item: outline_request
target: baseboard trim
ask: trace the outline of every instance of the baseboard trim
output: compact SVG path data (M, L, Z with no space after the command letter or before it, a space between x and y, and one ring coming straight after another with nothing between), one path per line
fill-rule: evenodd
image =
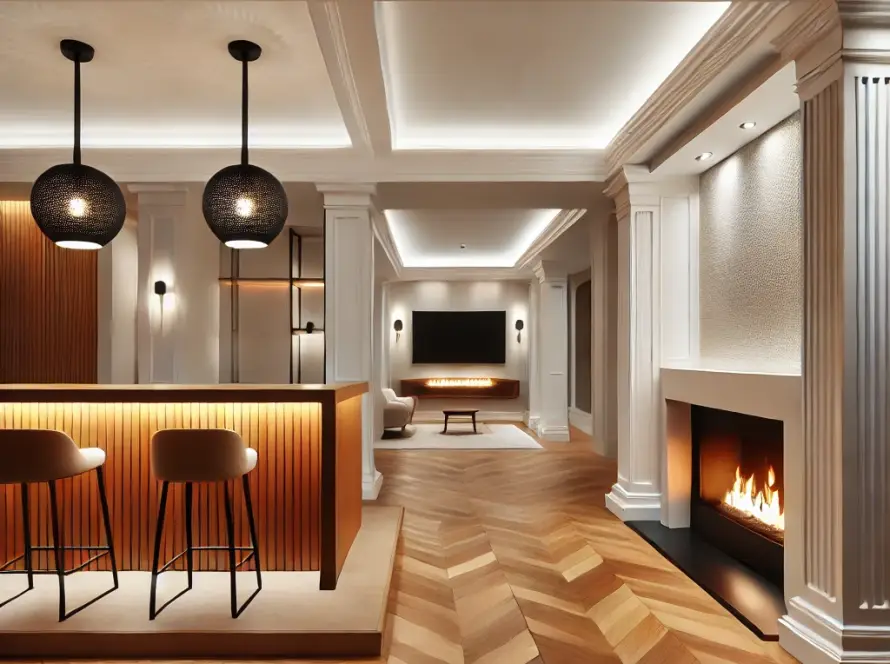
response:
M606 508L623 521L659 521L661 516L661 494L655 493L629 493L621 485L616 483L612 486L612 490L605 498Z
M569 419L570 425L589 435L593 436L593 426L592 415L574 407L569 408Z
M383 482L383 475L376 470L376 476L372 479L363 477L362 488L362 499L368 501L376 500L379 495Z
M476 416L477 421L481 422L485 421L504 422L525 422L524 412L520 411L488 411L480 410ZM442 411L419 411L415 413L414 418L416 422L444 422L444 415Z
M564 425L539 425L537 430L538 436L549 441L562 442L569 442L570 438L570 430L568 426Z
M788 615L783 616L779 622L780 645L800 661L815 664L890 664L890 628L882 626L845 625L813 606L802 597L798 596L788 601Z

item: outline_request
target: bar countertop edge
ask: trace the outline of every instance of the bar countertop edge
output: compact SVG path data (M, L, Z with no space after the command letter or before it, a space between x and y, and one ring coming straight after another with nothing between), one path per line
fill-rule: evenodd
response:
M325 404L335 404L368 391L368 382L290 385L234 384L187 385L178 384L0 384L0 402L11 403L57 402L86 403L117 402L148 403L171 402L200 402L215 403L238 402L258 403L281 402L313 402Z

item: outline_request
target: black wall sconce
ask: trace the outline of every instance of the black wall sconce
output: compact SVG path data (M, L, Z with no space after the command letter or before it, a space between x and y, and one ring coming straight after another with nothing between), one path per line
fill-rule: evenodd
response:
M402 320L398 319L394 321L393 328L396 333L396 341L398 342L401 332L403 329L403 324Z
M524 324L523 320L519 319L515 323L515 328L517 331L517 342L521 342L521 332L524 328Z
M164 297L167 293L167 286L166 282L162 280L154 281L154 293L159 297L160 303L160 323L161 329L163 332L164 322Z

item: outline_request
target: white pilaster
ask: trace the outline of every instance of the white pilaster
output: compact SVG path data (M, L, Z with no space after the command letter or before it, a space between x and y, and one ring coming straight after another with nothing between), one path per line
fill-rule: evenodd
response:
M129 190L137 195L139 218L137 229L138 244L137 373L139 383L216 383L219 379L218 345L219 341L219 243L207 227L201 213L201 191L175 184L129 185ZM162 299L153 292L155 281L165 281L168 293Z
M829 34L820 36L811 50L797 59L798 89L802 101L803 133L804 334L803 339L804 423L803 477L799 489L803 504L798 542L786 548L786 593L788 614L780 622L780 644L802 662L821 664L844 662L890 663L890 455L888 451L890 384L890 214L887 187L890 168L890 10L885 3L840 3Z
M538 411L537 432L540 437L550 440L567 442L569 438L568 403L568 309L568 295L567 272L561 265L548 261L540 261L533 268L538 281L536 329L538 339L535 348L537 369L536 374Z
M697 326L697 243L694 257L689 246L693 219L697 219L697 181L693 178L656 180L642 167L626 167L609 185L606 193L615 200L618 229L618 481L606 497L607 508L623 520L662 520L662 493L665 448L663 440L664 405L660 389L660 371L663 359L687 359L698 350L693 348ZM679 234L680 240L664 240L663 225L673 234ZM675 255L678 245L687 245L679 257Z
M538 377L539 373L539 355L538 350L540 310L540 282L535 278L529 285L529 305L530 312L528 317L526 333L529 345L529 404L526 424L532 430L537 432L540 418L540 389Z
M324 195L325 215L325 299L326 382L345 382L368 381L370 391L363 396L362 410L363 432L363 497L367 500L377 499L384 478L376 469L374 457L374 442L380 432L375 430L375 402L382 399L379 385L374 380L375 339L381 331L374 328L374 304L375 288L373 214L375 185L349 184L320 184L317 188Z

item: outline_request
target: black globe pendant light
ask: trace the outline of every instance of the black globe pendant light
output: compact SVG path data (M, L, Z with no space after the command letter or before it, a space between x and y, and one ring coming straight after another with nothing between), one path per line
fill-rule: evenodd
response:
M38 177L33 186L30 197L31 213L41 231L58 246L71 249L98 249L110 242L122 228L126 217L126 203L120 188L107 174L81 163L81 111L80 64L92 61L95 49L83 42L67 39L60 42L60 50L65 57L74 62L74 138L73 163L53 166Z
M204 217L212 232L227 246L234 249L266 248L279 234L285 225L288 214L288 200L282 184L268 171L248 163L248 63L257 60L263 50L255 43L243 40L229 42L228 49L232 57L242 63L242 136L241 163L224 168L211 177L204 189L202 207Z

